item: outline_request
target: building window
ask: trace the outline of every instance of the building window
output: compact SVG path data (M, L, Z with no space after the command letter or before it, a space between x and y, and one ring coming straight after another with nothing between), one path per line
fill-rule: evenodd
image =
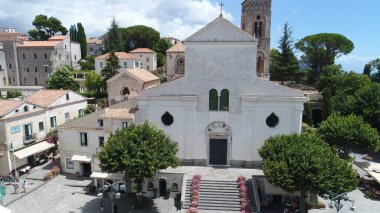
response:
M90 52L93 52L93 48L94 47L90 46Z
M66 43L65 45L65 50L66 48Z
M68 122L70 119L70 114L69 113L65 113L65 122Z
M32 124L26 124L28 125L24 125L25 140L29 140L33 139L32 128Z
M174 121L174 119L173 116L168 112L166 112L162 115L161 119L162 123L166 126L170 126Z
M77 56L75 54L74 56L74 60L77 60Z
M39 129L40 133L42 131L44 131L44 126L43 122L39 122Z
M26 71L29 72L29 67L28 68L27 66Z
M128 126L128 122L122 122L122 128L127 128Z
M44 58L47 59L47 53L44 53Z
M66 169L72 169L70 170L74 169L74 165L72 160L70 159L72 158L66 158Z
M100 68L103 68L103 62L100 62L99 66L100 64Z
M37 55L38 54L34 53L34 59L37 59Z
M12 67L11 63L10 65L9 63L9 69L13 68Z
M38 85L38 80L39 79L35 78L35 85Z
M26 59L25 53L23 53L22 58L25 59Z
M212 111L217 111L218 109L218 93L216 89L211 89L209 93L209 110Z
M149 181L151 182L148 182L147 189L147 191L153 191L154 190L154 186L153 182Z
M127 68L127 62L124 62L124 68Z
M59 60L61 60L61 54L57 55L59 56Z
M146 69L149 70L150 67L148 65Z
M46 73L47 71L48 73L48 67L46 66L44 68Z
M24 106L24 112L28 112L29 111L29 107L27 106L28 105Z
M69 95L70 94L66 94L66 100L70 100Z
M130 95L130 91L129 91L128 87L124 87L122 91L122 95Z
M223 111L229 111L229 91L227 89L223 89L221 92L220 101L220 110Z
M87 146L87 133L80 132L80 140L81 146Z
M177 183L172 183L172 191L174 192L178 192L179 188Z
M149 57L147 57L146 60L146 62L149 62Z
M11 134L14 134L20 132L21 130L20 126L18 125L19 126L15 126L11 127Z
M139 64L141 64L137 61L135 61L135 68L139 68L140 67Z
M66 60L69 60L69 55L66 55Z
M278 116L277 116L273 113L271 113L271 115L267 117L266 122L267 126L273 128L277 126L279 122L279 120Z
M50 117L50 124L51 128L56 127L57 126L56 117L57 116L52 116L54 117Z
M98 127L103 127L103 119L98 119Z
M35 68L35 72L38 72L38 70L36 66Z
M103 147L104 143L104 137L103 136L99 136L99 147Z
M80 117L84 115L84 110L83 109L79 109L78 112L78 116Z

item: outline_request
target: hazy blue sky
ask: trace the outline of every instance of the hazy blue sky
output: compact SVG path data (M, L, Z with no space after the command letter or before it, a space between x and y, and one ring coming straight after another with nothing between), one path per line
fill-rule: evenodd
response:
M357 72L362 72L365 63L372 59L380 57L380 1L374 0L272 0L272 23L271 30L272 34L271 47L277 48L277 42L281 34L281 28L286 21L293 27L295 40L300 39L308 35L319 33L338 33L344 35L354 43L355 47L353 51L348 55L340 58L336 62L342 64L345 70L354 70ZM225 10L233 16L233 23L240 26L241 6L237 0L223 0ZM210 0L215 4L221 2L216 0Z
M58 18L67 29L73 24L82 23L88 36L99 36L104 34L107 30L113 17L115 17L121 27L126 27L139 24L147 25L159 31L162 36L173 36L183 40L214 19L219 15L220 8L218 4L221 0L111 0L0 0L0 28L9 26L15 27L20 31L25 33L33 27L31 23L36 15L44 14ZM342 64L345 70L354 70L361 73L365 63L380 56L380 43L378 39L380 32L379 24L380 16L380 1L376 0L272 0L272 47L277 47L277 42L281 34L281 28L286 21L293 27L295 39L300 39L308 35L325 32L332 33L339 33L344 35L354 42L355 48L351 54L342 57L336 61ZM241 7L242 0L224 0L224 17L231 21L240 27Z

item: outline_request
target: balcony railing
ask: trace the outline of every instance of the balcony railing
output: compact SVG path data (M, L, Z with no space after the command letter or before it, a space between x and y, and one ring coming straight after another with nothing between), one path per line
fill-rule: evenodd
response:
M27 135L23 137L24 143L25 144L29 144L35 142L37 139L37 134L33 134L31 135Z

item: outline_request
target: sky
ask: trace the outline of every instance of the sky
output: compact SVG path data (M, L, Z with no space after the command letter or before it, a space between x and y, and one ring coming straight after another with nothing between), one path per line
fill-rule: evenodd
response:
M115 17L121 27L126 27L140 24L152 27L161 33L161 36L170 36L182 39L187 38L208 23L217 18L220 12L219 0L32 0L0 0L0 28L7 27L15 27L19 31L24 33L33 28L32 23L35 16L39 14L44 14L58 18L66 28L81 21L88 37L99 36L104 34L107 30L113 17ZM293 29L293 36L296 41L306 36L318 33L338 33L344 35L354 43L355 49L349 54L336 59L336 63L341 64L346 71L353 70L357 72L362 72L364 65L371 60L380 57L380 28L378 22L380 18L378 11L380 7L380 1L372 0L272 0L271 48L277 48L279 39L282 34L281 29L286 21ZM223 0L223 16L236 25L240 27L241 7L242 0ZM297 55L302 54L298 51Z

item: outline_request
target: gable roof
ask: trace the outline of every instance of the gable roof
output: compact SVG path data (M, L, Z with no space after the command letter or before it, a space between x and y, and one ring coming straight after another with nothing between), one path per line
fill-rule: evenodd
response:
M176 44L167 50L166 49L166 53L175 52L185 52L185 46L181 43L183 42L180 42Z
M37 105L41 107L47 108L48 107L54 102L62 96L69 92L69 90L52 90L42 89L35 93L29 96L28 96L26 100L31 103Z
M258 40L248 33L242 30L224 18L221 14L220 16L210 23L183 41L186 42L195 42L199 41L204 42L213 42L217 41L222 42L232 42L236 41L241 42L257 42Z
M50 41L62 41L68 37L68 35L58 35L56 36L51 37L47 40Z
M103 42L101 39L97 38L89 38L88 40L87 38L87 43L90 44L90 43L93 44L93 43L98 44L102 44Z
M159 80L159 78L150 72L146 70L142 69L127 69L123 71L112 77L111 79L107 80L107 83L109 83L114 81L122 76L131 76L140 80L144 82L148 82L156 80Z
M135 49L129 52L132 53L154 53L154 51L148 48L139 48Z
M136 59L135 57L125 52L115 52L116 57L118 57L120 59ZM108 53L101 55L95 58L98 59L107 59L109 57L109 53Z
M18 44L17 47L54 47L60 44L63 41L57 41L53 40L55 41L25 41L21 44Z
M24 103L26 102L23 100L0 100L0 117L7 114Z

